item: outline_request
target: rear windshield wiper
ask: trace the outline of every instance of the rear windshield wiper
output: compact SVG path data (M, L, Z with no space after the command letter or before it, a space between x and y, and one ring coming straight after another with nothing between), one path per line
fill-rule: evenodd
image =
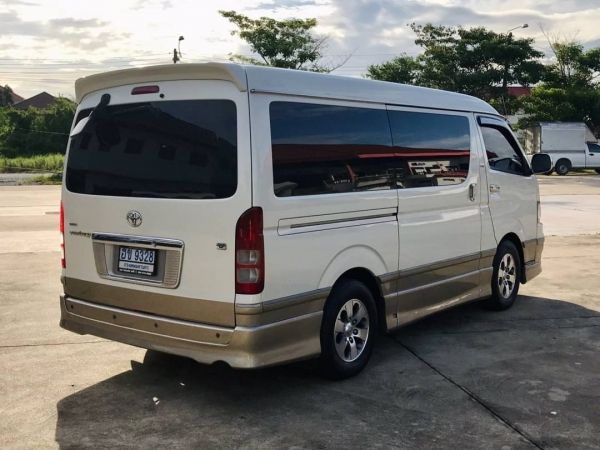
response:
M109 105L111 97L109 93L104 93L101 97L100 101L92 110L88 116L79 121L70 133L70 137L72 137L82 133L85 129L93 117L94 119L99 113L101 119L103 114L106 117L107 106Z

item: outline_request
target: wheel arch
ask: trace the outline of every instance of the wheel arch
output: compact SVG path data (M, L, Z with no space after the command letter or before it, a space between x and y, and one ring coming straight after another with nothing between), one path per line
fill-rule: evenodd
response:
M502 242L508 241L514 244L519 254L520 261L520 265L519 269L520 273L520 277L522 284L526 283L525 272L525 266L524 257L523 246L522 242L516 233L510 232L505 235L499 242L498 247L502 244Z
M341 274L332 286L331 293L342 283L347 280L354 280L360 282L366 286L373 296L377 310L378 322L378 328L382 331L386 331L385 311L385 302L381 286L378 277L373 274L370 270L363 267L354 267Z

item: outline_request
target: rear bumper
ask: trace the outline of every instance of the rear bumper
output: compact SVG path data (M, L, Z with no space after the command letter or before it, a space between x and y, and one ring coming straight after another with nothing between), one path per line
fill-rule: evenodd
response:
M62 295L60 299L61 309L61 327L79 334L89 334L140 347L183 356L208 364L219 361L223 361L236 368L258 368L315 356L320 353L320 331L322 310L262 325L252 326L238 326L230 328L172 319L98 304Z

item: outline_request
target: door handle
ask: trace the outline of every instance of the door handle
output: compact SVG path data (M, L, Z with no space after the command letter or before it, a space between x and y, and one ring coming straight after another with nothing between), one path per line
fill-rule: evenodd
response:
M475 189L477 185L477 183L471 183L469 186L469 191L468 189L469 195L470 202L471 201L475 201Z
M490 193L495 193L500 192L500 186L495 184L490 184L489 187Z

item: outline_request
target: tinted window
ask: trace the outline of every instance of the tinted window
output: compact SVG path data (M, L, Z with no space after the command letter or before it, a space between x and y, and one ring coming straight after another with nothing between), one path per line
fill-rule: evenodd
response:
M65 184L70 191L84 194L135 197L184 198L210 199L231 197L237 189L237 132L235 103L227 100L197 100L154 102L111 106L93 112L83 132L71 139ZM90 112L84 111L78 116L79 120Z
M389 116L396 161L395 166L398 188L405 188L459 184L465 180L469 172L470 149L470 135L468 118L461 116L403 111L389 111Z
M507 129L488 126L481 127L487 157L490 168L497 171L521 175L528 175L529 171L528 167L524 161L523 157Z
M588 147L589 153L600 153L600 145L592 143L588 143L587 145Z
M270 113L274 182L274 188L276 196L292 196L388 189L395 188L394 159L387 116L385 110L286 102L273 102L270 106Z

